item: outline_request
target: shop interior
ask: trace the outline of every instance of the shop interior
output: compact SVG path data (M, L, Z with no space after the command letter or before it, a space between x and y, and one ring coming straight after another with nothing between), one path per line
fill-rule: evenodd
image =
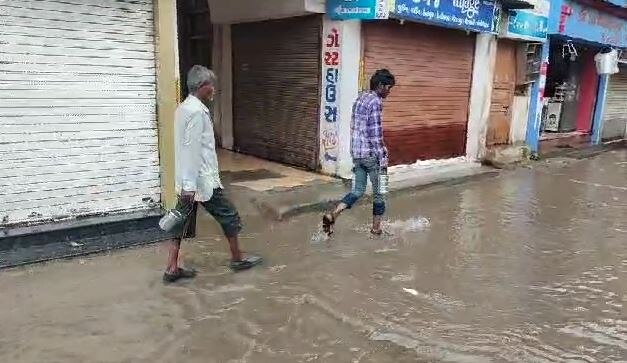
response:
M544 104L541 131L541 140L548 140L573 136L585 136L591 133L593 117L598 85L598 77L595 66L594 56L600 49L594 46L575 42L567 39L551 39L550 43L549 64L547 71L547 78L544 96Z

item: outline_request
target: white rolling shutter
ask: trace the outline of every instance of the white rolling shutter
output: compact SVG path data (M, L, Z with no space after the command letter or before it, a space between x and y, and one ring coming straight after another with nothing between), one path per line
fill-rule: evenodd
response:
M609 140L626 137L625 132L627 125L627 65L620 66L620 73L614 74L610 76L604 113L603 122L602 139Z
M156 207L160 200L160 190L156 104L156 78L153 12L152 0L0 0L0 227L23 223L37 223L56 219L149 209Z

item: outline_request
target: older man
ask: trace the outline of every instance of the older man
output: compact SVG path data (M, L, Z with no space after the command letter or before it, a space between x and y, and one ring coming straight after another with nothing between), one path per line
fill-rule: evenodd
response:
M220 225L229 243L231 255L231 268L236 271L247 269L261 262L261 258L252 256L245 258L239 248L238 235L242 228L239 214L234 206L225 195L220 179L213 126L209 110L205 104L213 99L215 93L216 77L212 71L196 64L189 71L187 81L189 95L176 111L175 128L176 189L179 194L177 209L189 212L188 218L175 232L177 237L171 241L167 269L163 276L164 282L171 283L183 278L194 278L196 271L180 268L178 262L181 238L194 238L196 227L196 214L198 204L202 205Z

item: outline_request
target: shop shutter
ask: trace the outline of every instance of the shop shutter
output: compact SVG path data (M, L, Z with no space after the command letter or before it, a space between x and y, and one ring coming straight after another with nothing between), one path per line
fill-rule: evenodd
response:
M384 104L384 130L392 164L412 163L418 160L447 158L465 155L466 136L475 36L459 31L408 22L402 25L395 21L364 23L365 68L367 80L376 69L387 68L396 76L397 85Z
M620 67L620 73L612 75L610 77L607 94L606 104L604 114L602 138L606 140L617 139L626 137L627 115L627 64Z
M22 0L0 2L0 59L0 226L41 222L63 218L156 208L160 199L160 189L157 126L155 112L156 88L153 12L153 1L93 0Z
M292 165L313 169L318 167L319 93L319 85L322 17L317 15L311 16L234 25L232 29L233 51L233 77L234 81L233 94L234 138L236 150L251 155Z

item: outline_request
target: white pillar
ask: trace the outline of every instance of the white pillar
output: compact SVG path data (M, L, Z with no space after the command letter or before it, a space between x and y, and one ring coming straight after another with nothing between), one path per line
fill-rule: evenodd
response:
M339 132L340 148L337 172L338 177L347 179L351 178L353 164L350 151L351 139L351 128L352 106L359 93L359 84L362 43L361 32L361 22L357 21L344 21L343 26L344 40L342 46L343 61L341 67L342 77L340 81L340 117Z
M361 25L359 21L333 21L325 17L323 22L321 80L320 128L320 161L322 172L326 174L339 176L345 178L351 178L352 160L350 154L350 145L351 139L350 128L352 105L358 93L361 50Z
M495 35L481 33L477 35L475 49L470 99L468 127L467 128L467 135L466 156L470 159L475 161L480 160L484 157L486 149L486 143L487 131L490 112L494 73L496 60L497 41Z

